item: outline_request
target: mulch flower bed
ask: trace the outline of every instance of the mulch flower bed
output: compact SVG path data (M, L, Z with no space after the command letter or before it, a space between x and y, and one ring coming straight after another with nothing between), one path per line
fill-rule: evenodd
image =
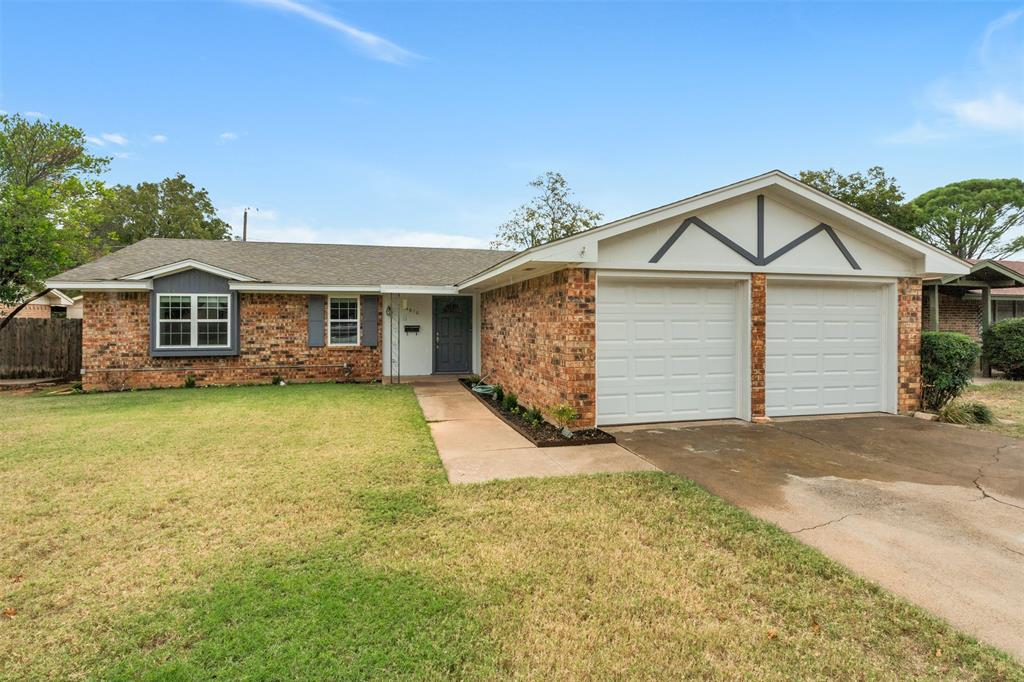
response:
M559 428L546 422L542 422L537 427L525 420L522 413L517 414L504 409L499 401L494 400L493 396L480 394L472 391L472 383L467 379L462 378L459 382L473 395L497 416L519 433L538 447L553 447L615 443L615 436L596 428L585 429L574 431L571 438L564 437Z

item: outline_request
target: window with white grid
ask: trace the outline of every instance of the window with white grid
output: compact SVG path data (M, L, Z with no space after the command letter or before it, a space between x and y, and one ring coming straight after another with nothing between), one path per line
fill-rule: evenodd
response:
M346 298L331 297L329 301L329 345L335 346L358 345L359 325L359 301L358 297Z
M230 295L194 294L158 294L157 307L157 348L226 348L230 346Z

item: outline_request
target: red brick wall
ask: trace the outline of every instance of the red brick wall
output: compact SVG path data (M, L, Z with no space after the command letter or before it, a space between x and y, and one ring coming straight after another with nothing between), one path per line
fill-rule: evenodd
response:
M41 304L28 304L18 312L16 319L25 319L29 318L48 319L51 317L51 310L49 305ZM6 317L10 313L18 306L0 306L0 318Z
M981 339L981 304L980 299L969 299L959 296L939 292L939 330L964 333L980 343ZM931 330L930 296L924 294L922 310L922 324L924 330Z
M102 390L182 386L187 374L193 374L198 385L259 383L268 382L275 374L288 381L377 380L382 376L381 305L378 305L378 347L309 347L308 342L308 297L304 295L272 294L239 294L240 352L239 356L205 357L149 357L150 322L149 293L123 292L116 293L88 292L84 296L83 350L84 388Z
M765 420L765 333L766 311L766 275L754 272L751 277L751 418L755 421Z
M482 374L488 376L488 381L515 393L522 404L545 411L553 405L567 402L575 407L580 416L574 427L581 428L593 426L596 418L595 315L595 275L586 269L569 268L483 293L480 300L481 320L481 356Z
M900 278L897 283L898 305L898 412L903 413L914 412L920 408L922 388L920 351L922 324L922 280L918 278ZM940 313L943 308L940 301Z

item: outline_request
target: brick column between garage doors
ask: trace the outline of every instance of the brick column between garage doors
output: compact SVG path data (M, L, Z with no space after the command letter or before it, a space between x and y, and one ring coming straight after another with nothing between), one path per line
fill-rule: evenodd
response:
M922 313L922 280L918 278L900 278L897 285L898 303L897 307L898 321L898 400L897 411L902 414L911 413L920 409L922 394L921 360L920 356Z
M767 422L765 403L765 334L766 312L766 274L754 273L751 276L751 309L750 313L751 327L751 419L755 422Z

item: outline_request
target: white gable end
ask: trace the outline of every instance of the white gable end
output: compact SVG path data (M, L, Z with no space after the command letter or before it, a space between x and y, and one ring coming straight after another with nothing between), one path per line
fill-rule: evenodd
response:
M908 276L920 271L920 255L878 241L851 226L797 209L770 195L764 194L760 210L758 195L750 195L708 207L685 216L669 219L605 239L599 243L597 264L599 268L619 269L786 273L867 276ZM759 247L759 224L762 220L763 246ZM768 262L763 265L753 261L762 258Z

